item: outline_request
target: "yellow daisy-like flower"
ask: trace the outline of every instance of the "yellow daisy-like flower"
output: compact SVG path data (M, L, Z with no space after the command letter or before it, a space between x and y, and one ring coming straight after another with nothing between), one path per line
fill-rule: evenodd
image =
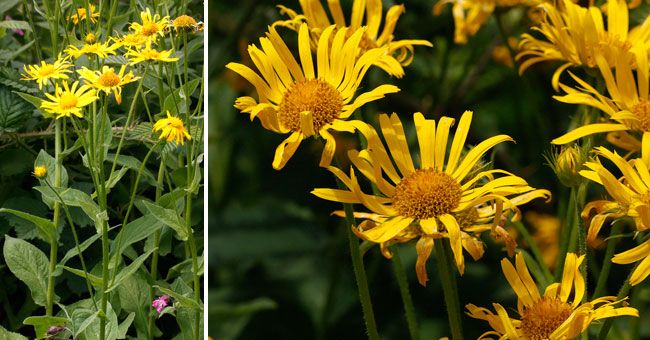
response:
M573 74L570 75L581 86L576 89L560 84L566 95L553 97L559 101L574 104L584 104L598 109L609 116L610 122L590 124L579 127L560 137L553 140L553 144L565 144L591 134L609 132L608 141L617 146L632 151L642 150L642 157L646 163L650 165L650 101L649 78L650 69L647 53L635 53L634 58L637 68L637 78L636 82L629 60L625 57L616 57L615 74L611 70L609 64L602 55L596 55L596 62L603 77L610 97L602 95L593 87ZM637 135L641 136L641 140L631 135L625 131L630 131Z
M592 246L604 222L609 218L618 218L627 216L633 219L637 231L644 231L650 229L650 174L647 164L642 159L626 160L615 152L610 151L602 146L595 149L596 154L611 160L622 173L622 177L618 179L598 161L584 163L590 170L581 170L581 175L604 186L614 201L600 200L587 203L581 215L584 220L588 218L593 210L597 213L591 220L587 235L587 240ZM611 262L622 264L627 264L643 260L630 277L630 284L635 285L644 280L650 273L650 239L630 250L615 255Z
M117 45L126 47L127 48L139 48L147 42L147 40L142 34L137 32L126 34L120 37L116 32L117 38L111 37L109 39L113 40Z
M625 0L609 0L606 7L607 15L607 30L603 21L603 14L600 8L594 6L585 8L568 0L561 0L556 7L547 2L539 7L545 10L545 15L541 23L533 29L543 34L548 41L540 40L529 34L523 34L517 59L528 58L520 64L520 73L533 64L548 60L558 60L566 62L556 70L552 78L552 85L558 92L559 77L564 70L571 66L584 66L593 68L597 66L597 54L601 55L611 68L616 64L616 58L623 58L630 63L632 59L632 49L643 47L650 36L650 25L642 24L629 31L628 14L628 8Z
M43 166L36 166L34 169L34 176L38 178L39 179L44 179L47 175L47 168Z
M22 74L24 80L36 80L39 85L39 89L42 89L42 86L47 84L49 79L68 79L68 75L64 74L73 72L67 68L73 66L68 60L69 56L62 59L60 53L59 56L53 64L46 63L45 61L41 61L41 65L29 65L29 70L25 65L23 67L26 74Z
M124 54L125 57L129 58L132 64L136 64L140 62L147 61L152 61L152 60L164 62L170 62L177 61L179 58L170 58L170 56L173 51L173 49L166 51L159 51L151 47L151 45L148 41L144 48L136 48L136 50L131 49L127 47L127 53Z
M383 30L379 32L383 14L381 0L354 0L349 26L346 22L339 0L328 0L328 7L337 29L348 28L348 37L363 25L368 27L363 35L359 47L362 52L378 47L387 47L387 54L392 55L397 54L396 58L403 66L407 66L411 63L413 56L413 45L434 46L427 40L402 40L394 41L393 33L400 15L405 12L405 7L401 5L391 6L386 15ZM303 23L307 23L310 30L312 47L316 48L322 32L332 24L320 0L306 0L300 2L303 14L298 14L293 10L278 4L282 14L287 14L291 20L279 21L273 24L289 27L297 32ZM390 68L385 68L379 63L377 66L384 68L389 74ZM365 23L362 21L365 14Z
M149 8L145 11L141 13L142 24L138 23L130 23L130 30L134 31L137 33L141 34L150 42L155 42L158 36L164 36L165 29L169 23L169 17L167 16L161 18L159 14L151 15Z
M197 31L202 31L204 28L203 22L197 22L193 17L186 15L181 15L172 21L169 27L174 28L178 36L179 31L191 31L195 34Z
M87 84L96 89L104 91L107 95L115 91L115 98L118 104L120 104L122 98L121 96L122 86L141 78L134 76L132 71L124 75L126 65L122 65L118 74L115 73L113 67L103 66L102 72L90 70L84 67L80 70L77 71L82 78L85 79Z
M87 19L87 12L85 7L81 7L77 9L77 13L67 17L66 19L68 20L72 20L74 24L78 24L79 22ZM97 18L99 17L99 13L95 11L96 7L91 4L89 5L91 13L90 18L93 23L97 23Z
M291 133L276 149L273 165L274 169L281 169L292 156L304 138L321 135L327 142L319 164L324 167L329 165L334 154L336 143L329 130L353 132L360 121L346 121L356 109L369 102L382 98L388 93L399 92L398 88L392 85L381 85L371 91L355 96L356 91L369 67L380 62L391 69L393 74L404 74L401 65L393 58L386 55L387 47L368 50L357 58L361 41L365 31L361 28L348 37L348 28L337 29L334 24L323 30L318 44L315 70L309 40L309 29L305 23L300 28L298 37L300 60L300 66L274 28L270 27L266 38L259 38L263 51L251 44L248 51L261 76L246 66L236 63L229 63L226 67L238 73L255 86L259 99L259 104L253 97L241 97L236 100L235 107L250 115L251 120L258 116L264 128L282 134Z
M183 126L183 122L180 118L174 117L173 118L167 110L167 118L160 119L154 124L153 128L153 132L156 132L162 130L162 132L159 138L160 139L167 137L166 141L169 142L175 139L177 146L180 140L181 145L184 145L184 138L191 140L191 136Z
M427 120L420 112L413 115L420 151L420 168L415 168L400 119L394 114L390 116L382 114L379 119L384 138L393 161L375 131L369 125L356 127L367 137L369 149L359 152L355 150L348 153L350 160L363 175L376 185L382 195L368 195L362 191L354 169L349 177L342 171L333 167L327 168L342 181L349 190L319 188L311 192L322 199L346 203L360 203L373 212L369 213L356 213L355 217L365 219L354 232L362 239L380 244L384 256L391 257L388 246L393 243L406 242L419 237L416 246L417 254L416 271L420 284L425 285L427 280L426 262L433 248L434 239L445 237L449 238L459 272L464 273L463 247L477 260L483 253L482 241L472 235L489 229L497 237L504 237L512 256L514 252L515 242L505 231L501 225L510 211L515 211L515 221L521 217L518 206L538 197L550 198L550 191L531 188L524 179L499 169L482 171L475 168L480 159L489 149L502 142L514 140L506 135L494 136L480 143L462 157L461 152L464 147L473 115L471 111L466 111L461 118L447 159L447 142L454 119L445 116L439 119L437 129L435 120Z
M69 88L67 81L63 80L63 89L56 84L54 96L48 93L44 94L51 100L49 101L43 100L40 107L44 109L49 113L53 113L57 115L56 119L63 117L70 117L72 114L80 118L83 118L82 108L98 99L96 95L96 91L91 88L87 85L83 85L78 88L79 81L75 81Z
M80 48L73 45L68 45L70 46L63 51L77 59L83 55L96 56L102 58L106 58L109 54L116 55L115 51L119 46L115 44L109 46L108 42L103 43L105 44L99 43L89 44L85 44Z
M454 42L458 44L464 44L468 41L467 36L473 36L489 18L497 7L511 7L516 6L525 2L530 2L530 0L441 0L434 6L433 15L440 15L444 6L450 3L453 5L452 10L455 28Z
M518 253L515 260L515 266L507 259L501 260L501 266L505 277L518 297L517 307L520 319L511 318L505 308L497 303L492 303L496 314L486 308L478 307L472 304L467 304L468 315L473 318L488 321L493 330L483 334L480 338L492 335L500 337L500 339L517 340L546 339L550 340L573 339L588 328L592 322L601 319L626 315L639 317L638 309L630 307L614 307L618 302L614 296L600 297L589 302L581 303L585 290L585 281L580 271L580 265L584 259L584 255L579 257L573 253L567 253L561 282L549 285L542 296L528 270L522 253Z

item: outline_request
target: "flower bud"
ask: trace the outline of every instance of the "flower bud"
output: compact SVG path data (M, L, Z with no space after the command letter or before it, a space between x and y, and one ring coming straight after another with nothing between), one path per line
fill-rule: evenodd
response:
M34 175L39 179L44 179L47 175L47 168L43 166L36 166L34 169Z
M578 173L584 169L584 164L588 159L586 152L581 148L577 146L570 146L561 148L558 154L552 151L550 156L546 155L545 156L551 167L558 177L558 178L562 184L568 187L576 187L585 179Z

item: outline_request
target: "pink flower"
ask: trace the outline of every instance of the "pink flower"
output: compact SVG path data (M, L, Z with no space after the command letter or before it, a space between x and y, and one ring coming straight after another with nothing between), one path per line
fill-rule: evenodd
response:
M12 29L13 32L18 34L22 36L24 36L24 32L22 30L18 29ZM13 19L9 16L7 16L6 15L5 20L9 21Z
M168 295L164 295L153 301L152 306L156 309L158 313L161 313L163 308L167 306L169 303L170 298Z

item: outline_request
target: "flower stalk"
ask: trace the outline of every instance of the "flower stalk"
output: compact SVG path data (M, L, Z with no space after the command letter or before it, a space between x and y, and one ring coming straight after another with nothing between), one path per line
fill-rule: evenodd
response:
M443 287L444 295L452 337L452 340L462 340L462 335L461 314L457 284L456 279L456 267L454 263L454 259L448 238L434 239L434 246L441 282Z

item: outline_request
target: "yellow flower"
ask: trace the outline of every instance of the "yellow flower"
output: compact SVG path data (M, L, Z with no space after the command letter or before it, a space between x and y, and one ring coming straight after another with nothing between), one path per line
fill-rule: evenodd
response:
M614 67L617 58L622 58L628 62L632 59L631 48L643 48L650 32L650 26L644 23L629 31L628 14L628 7L624 0L611 0L607 2L607 31L604 24L601 9L594 6L585 8L568 0L562 0L556 7L547 2L540 6L545 10L545 15L541 23L533 29L543 34L548 41L540 40L529 34L522 34L522 41L517 59L528 58L520 64L520 73L533 64L548 60L558 60L566 62L556 70L552 78L552 85L557 92L560 74L570 66L586 66L592 68L597 66L597 55L600 54L610 67Z
M85 7L81 7L77 9L77 13L67 17L66 19L68 20L72 20L74 24L78 24L79 22L87 19L87 12ZM90 7L91 14L90 18L93 23L97 23L97 18L99 17L99 13L95 11L96 7L90 3L89 7Z
M170 62L178 60L178 58L170 58L173 49L166 51L158 51L150 46L152 45L148 41L144 48L136 48L136 50L131 49L127 47L127 53L124 54L125 57L130 57L131 64L135 64L144 61L151 61L153 60L165 62Z
M88 33L85 38L84 41L89 44L91 44L95 42L96 41L96 37L95 34L91 33Z
M121 37L116 32L117 38L110 37L114 42L120 46L123 46L127 48L138 48L145 44L147 40L141 33L136 32L127 34Z
M45 61L41 61L41 65L29 65L29 69L25 66L23 66L25 73L22 79L27 80L36 80L39 85L39 89L42 89L43 85L47 84L49 79L68 79L68 75L64 74L73 72L67 68L73 65L68 60L69 56L62 59L60 53L58 59L52 64L46 63Z
M559 244L560 220L556 217L551 215L539 213L533 211L529 211L524 214L524 219L532 228L531 232L532 240L539 249L542 254L542 258L548 268L552 270L555 268L559 252Z
M177 146L180 140L181 145L184 145L184 138L191 140L191 136L184 127L182 120L176 117L172 117L167 110L167 118L160 119L154 124L153 128L153 132L156 132L162 130L162 132L159 138L160 139L167 137L166 141L169 142L175 139Z
M197 22L193 17L186 15L182 15L173 20L170 26L174 28L178 36L178 31L191 31L196 34L197 31L202 31L204 28L203 22Z
M509 237L501 225L511 211L515 212L514 221L521 217L518 206L538 197L550 197L550 191L533 189L521 178L499 169L492 170L476 169L476 164L487 151L499 143L513 140L509 136L503 135L494 136L478 144L462 157L461 152L464 146L473 115L471 111L466 111L461 118L447 158L447 142L454 119L445 116L439 119L437 129L435 120L427 120L420 112L413 115L420 152L420 167L415 169L401 121L396 114L390 116L383 114L379 117L381 128L392 159L376 133L369 125L356 127L367 137L369 149L359 152L355 150L348 153L350 160L361 173L377 186L382 195L368 195L362 191L354 169L349 177L342 171L333 167L327 168L342 181L349 190L317 188L311 192L318 197L337 202L363 204L372 213L355 213L355 217L365 219L354 232L362 239L380 244L384 256L391 257L388 246L393 243L406 242L419 237L416 246L417 254L416 271L420 284L425 285L427 280L426 262L433 248L434 239L445 237L449 238L459 272L463 275L464 269L463 247L477 260L483 253L483 243L473 235L490 229L495 237L503 237L510 246L511 256L514 255L514 240Z
M488 321L493 330L485 333L481 336L494 335L502 339L517 340L544 339L555 340L575 338L588 328L593 321L605 318L627 315L639 317L638 309L630 307L614 307L617 302L614 296L600 297L589 302L581 303L585 290L585 282L579 267L584 259L584 255L579 257L573 253L567 253L561 282L548 285L542 297L528 270L522 254L518 253L515 261L516 267L507 259L501 260L501 266L505 277L518 297L517 308L521 319L510 318L505 308L497 303L493 303L496 314L487 309L470 304L466 305L469 317Z
M441 0L434 6L433 15L439 15L446 4L450 3L453 5L452 12L454 18L455 30L454 41L458 44L463 44L467 43L467 36L473 36L490 17L496 7L512 7L528 1L524 0Z
M429 41L421 40L402 40L394 41L394 30L400 15L406 11L403 5L396 5L391 7L386 14L383 29L380 35L379 29L382 19L382 0L354 0L349 26L346 22L339 0L329 0L328 4L336 29L348 28L346 39L364 25L367 29L360 40L359 48L364 52L375 47L387 47L387 54L392 55L397 54L396 58L403 66L407 66L411 63L413 56L413 45L433 46ZM315 49L324 30L332 24L319 0L300 1L303 14L298 15L295 11L279 4L280 13L289 15L290 20L276 22L272 26L281 25L298 31L302 23L306 23L310 29L311 43ZM377 65L390 73L391 69ZM363 21L365 13L365 24Z
M44 179L47 175L47 168L43 166L36 166L34 169L34 175L39 179Z
M164 32L169 22L169 18L170 17L166 16L161 19L160 14L151 15L149 8L145 11L141 13L142 24L138 23L131 23L129 28L137 33L141 34L150 42L155 42L158 36L164 36Z
M259 118L264 128L282 134L291 133L277 148L273 162L274 169L281 169L292 156L304 138L321 135L327 142L322 155L320 165L324 167L329 165L336 148L335 139L329 130L353 132L360 121L346 121L355 110L367 103L384 97L385 94L400 91L397 87L390 85L381 85L371 91L355 97L356 92L368 68L374 64L381 63L390 68L393 74L404 74L401 65L393 58L385 54L386 48L371 49L357 58L358 47L365 32L361 29L355 32L346 40L348 29L342 28L335 31L335 25L330 26L322 32L318 45L315 70L309 42L309 29L305 23L300 28L298 37L300 60L300 66L274 28L270 27L266 38L260 38L261 50L253 45L249 45L249 53L261 76L246 66L236 63L229 63L226 67L238 73L255 86L259 99L259 104L253 97L241 97L236 100L235 107L250 115L251 120Z
M602 156L612 161L623 176L619 180L597 160L584 164L591 170L584 170L579 173L585 177L602 185L614 200L599 200L587 203L581 215L585 221L594 210L598 213L592 218L587 235L587 241L593 246L597 236L605 221L609 218L618 218L627 216L633 219L637 231L644 231L650 229L650 174L647 164L642 159L626 160L615 152L610 151L603 147L596 147L595 151L597 155ZM644 259L630 277L630 284L635 285L644 280L650 273L650 245L649 240L637 247L614 256L613 263L626 264Z
M118 45L114 44L109 46L107 41L104 44L100 43L89 44L85 44L80 48L73 45L68 45L70 46L63 51L77 59L83 55L93 56L97 56L101 58L106 58L110 54L115 55L115 49L119 47Z
M114 91L115 93L115 98L118 104L120 104L122 98L121 96L122 86L141 78L139 77L134 77L132 71L125 75L125 71L126 65L122 65L118 74L115 73L113 68L107 66L103 66L102 71L93 71L84 67L80 70L77 71L82 78L85 79L87 84L96 89L104 91L107 95Z
M615 74L613 74L608 63L603 56L596 55L596 62L605 81L609 97L602 95L593 87L573 74L570 74L580 86L576 89L560 84L560 86L566 95L553 97L559 101L574 104L584 104L598 109L609 116L609 122L590 124L579 127L560 137L553 140L553 144L564 144L591 134L609 132L608 141L617 146L632 151L642 150L645 163L650 165L650 94L648 76L650 69L647 53L635 53L634 60L637 67L637 82L635 78L630 63L626 57L616 57ZM637 135L641 136L641 140L631 135L625 131L630 131Z
M91 103L97 99L96 92L87 85L83 85L77 88L79 82L75 81L70 88L65 80L63 82L63 89L56 84L54 96L48 93L44 94L51 100L49 101L43 100L40 107L43 108L49 113L57 114L56 120L62 117L70 117L72 113L79 118L83 118L82 109L83 107Z

